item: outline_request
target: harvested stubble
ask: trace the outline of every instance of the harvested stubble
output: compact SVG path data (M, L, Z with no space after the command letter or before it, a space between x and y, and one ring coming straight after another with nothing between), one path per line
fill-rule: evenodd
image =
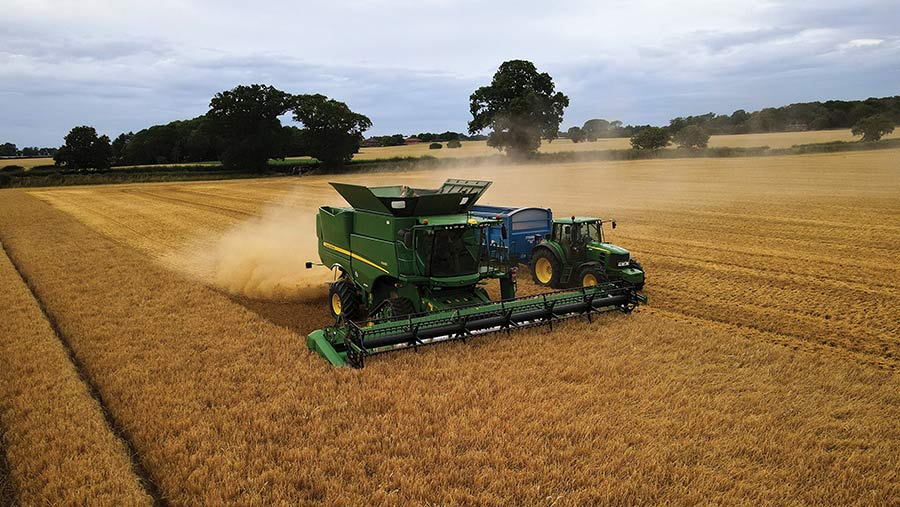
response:
M17 496L10 474L8 462L4 445L4 431L2 425L0 425L0 507L14 507L17 503Z
M44 317L40 307L4 252L0 249L0 306L4 314L0 322L0 425L10 470L10 480L22 505L71 505L148 506L153 504L134 472L125 446L108 427L99 405L80 378L61 343Z
M118 419L131 437L142 460L172 505L235 503L250 505L324 504L339 505L375 504L618 505L673 503L869 505L900 496L900 380L893 371L855 361L852 355L831 353L803 335L796 343L812 343L813 351L795 351L763 341L732 324L672 313L671 309L643 309L630 317L608 316L592 325L573 321L550 333L536 329L373 359L364 371L336 370L305 351L301 335L273 325L224 296L160 268L128 245L148 229L107 226L116 243L24 194L8 192L0 210L0 234L15 253ZM307 312L292 322L300 330L323 324L321 312ZM243 202L240 191L227 207L253 213L260 203ZM149 252L158 247L153 228L137 248ZM60 207L75 208L73 201L49 199ZM136 219L153 225L152 209ZM656 270L660 287L673 283ZM429 184L435 175L411 175ZM637 231L649 230L641 218ZM216 206L230 200L219 195Z

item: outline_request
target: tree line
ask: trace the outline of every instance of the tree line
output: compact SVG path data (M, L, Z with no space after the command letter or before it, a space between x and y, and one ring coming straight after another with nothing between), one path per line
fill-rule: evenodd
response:
M253 84L240 86L218 93L211 99L208 112L196 118L152 126L137 132L122 133L111 142L106 135L98 135L93 126L74 127L65 138L65 143L54 156L57 165L73 168L107 168L113 165L179 164L219 160L226 170L264 171L270 159L282 159L287 156L311 156L327 166L337 166L349 161L359 148L363 132L372 126L369 118L353 111L344 103L319 94L293 95L268 85ZM282 124L279 117L287 113L303 127Z
M7 142L7 143L0 144L0 157L52 157L58 149L56 148L23 147L19 149L16 144Z
M444 142L479 141L486 140L488 136L482 135L467 135L463 133L448 131L441 133L437 133L425 132L408 136L418 139L423 142ZM407 135L399 134L380 136L371 136L365 140L375 146L385 147L394 146L400 146L406 144Z
M210 101L208 112L198 117L121 134L112 141L89 126L76 127L66 136L64 145L52 155L58 165L74 168L104 168L113 165L180 164L219 160L226 169L264 171L269 160L295 156L310 156L326 166L339 166L350 161L372 124L367 116L352 111L346 104L319 94L294 95L267 85L242 85L216 94ZM591 141L608 137L630 137L634 149L658 149L674 142L685 148L705 148L711 134L728 134L833 128L849 128L864 141L875 141L891 131L900 120L900 96L851 101L808 102L750 112L738 110L729 115L708 114L673 118L667 126L625 125L620 120L591 119L562 133L559 129L569 98L556 89L552 77L525 60L513 60L502 63L490 82L471 93L468 135L455 132L417 134L420 141L436 143L485 138L488 145L514 156L531 156L543 142L566 136L574 142ZM403 134L369 138L377 145L388 146L404 144ZM279 118L287 113L300 126L282 125Z
M864 141L878 140L900 122L900 96L847 101L833 100L822 102L797 103L777 108L766 108L751 112L740 109L729 115L710 113L700 115L673 118L666 127L655 127L651 125L623 126L621 121L608 121L604 119L590 119L582 126L570 127L563 136L575 142L590 141L605 137L632 137L644 130L663 128L670 135L668 140L678 142L677 133L688 127L694 127L683 139L696 139L699 132L714 135L778 132L804 130L851 129L854 135L862 135ZM652 130L643 136L644 141L653 137L662 139L660 131Z

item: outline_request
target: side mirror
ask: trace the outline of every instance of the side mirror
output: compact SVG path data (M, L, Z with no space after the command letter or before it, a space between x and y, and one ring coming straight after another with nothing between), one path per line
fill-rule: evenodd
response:
M616 222L617 221L612 221L612 229L615 229L617 225Z
M501 236L503 240L509 239L508 238L508 233L506 225L504 224L505 225L501 225Z

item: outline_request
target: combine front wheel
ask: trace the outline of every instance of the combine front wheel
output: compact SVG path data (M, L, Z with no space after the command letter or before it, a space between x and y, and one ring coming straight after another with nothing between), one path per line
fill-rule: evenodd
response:
M329 296L329 307L333 317L343 316L345 321L351 321L356 320L361 317L361 298L357 289L352 283L345 281L338 281L331 284Z
M416 313L415 307L410 299L403 297L394 297L383 301L372 311L376 312L372 316L377 319L382 319L412 315Z
M408 298L402 297L398 297L390 299L389 309L390 307L391 316L395 317L400 316L411 315L416 313L413 303Z

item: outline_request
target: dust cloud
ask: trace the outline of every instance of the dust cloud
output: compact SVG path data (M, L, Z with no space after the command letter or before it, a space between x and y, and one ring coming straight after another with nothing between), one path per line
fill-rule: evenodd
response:
M327 268L317 266L306 270L305 261L319 262L315 225L315 214L293 204L290 198L266 209L258 216L237 224L227 230L199 239L169 262L193 278L234 295L263 300L287 301L308 300L320 297L327 291L326 283L333 277Z

